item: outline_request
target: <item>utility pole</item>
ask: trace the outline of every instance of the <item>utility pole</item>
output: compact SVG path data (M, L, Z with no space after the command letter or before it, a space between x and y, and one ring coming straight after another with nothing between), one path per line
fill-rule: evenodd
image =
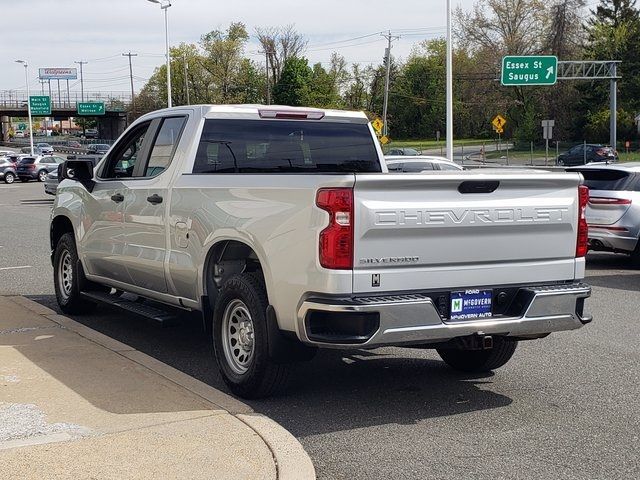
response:
M610 92L610 146L616 151L617 137L617 62L612 62L610 67L611 69Z
M388 105L389 86L390 80L391 56L391 51L392 41L401 38L398 36L392 36L390 31L386 34L380 34L387 39L388 45L385 52L386 64L386 74L384 92L383 117L383 135L387 137L388 131L387 117Z
M73 63L75 63L80 65L80 71L81 91L81 101L84 102L84 93L83 74L83 65L89 63L85 61L77 61Z
M79 64L80 68L81 93L81 102L84 102L84 93L83 72L83 65L89 63L85 61L80 60L82 61L77 61L73 63ZM83 137L87 136L86 135L86 123L84 120L82 123Z
M451 0L447 0L446 5L447 24L446 31L447 29L446 68L446 141L447 149L446 156L448 160L453 161L454 157L453 152L453 82L452 78L453 74L452 65L452 40L452 23Z
M184 77L184 81L186 98L186 105L190 105L189 91L188 76L188 66L186 54L183 54Z
M130 52L128 53L123 53L122 56L124 56L128 57L129 63L130 76L131 92L131 101L132 113L135 113L135 100L134 85L133 81L132 64L132 57L137 56L137 54L133 54Z
M270 66L269 55L276 53L272 51L266 50L258 53L265 53L265 58L266 88L266 104L269 105L271 104L271 96L270 79L269 72Z

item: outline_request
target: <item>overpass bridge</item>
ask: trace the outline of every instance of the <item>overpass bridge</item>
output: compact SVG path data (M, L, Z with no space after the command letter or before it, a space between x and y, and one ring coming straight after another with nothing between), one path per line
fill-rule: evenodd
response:
M77 91L72 94L64 92L68 95L51 95L51 114L45 118L60 120L66 120L72 117L90 118L97 120L97 126L100 138L107 139L115 139L124 131L127 125L127 112L131 103L131 95L124 92L85 92L83 101ZM27 102L28 96L26 91L6 90L0 92L0 115L2 139L7 140L12 118L26 118L28 114ZM88 102L103 102L105 106L105 114L96 116L78 115L77 111L78 105L81 101ZM30 95L44 95L44 92L32 91ZM46 117L33 115L35 121Z

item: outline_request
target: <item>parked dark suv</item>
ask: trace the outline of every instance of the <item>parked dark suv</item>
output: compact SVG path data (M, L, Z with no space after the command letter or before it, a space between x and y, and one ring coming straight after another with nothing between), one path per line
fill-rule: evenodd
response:
M559 155L557 159L557 164L563 166L574 166L597 162L618 162L618 154L612 147L598 144L581 144L573 147L566 152Z

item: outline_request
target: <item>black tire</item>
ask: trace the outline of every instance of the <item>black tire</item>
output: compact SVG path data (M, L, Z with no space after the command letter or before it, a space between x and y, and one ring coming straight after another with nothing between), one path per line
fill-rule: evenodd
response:
M250 399L263 398L271 395L282 389L286 385L291 365L275 363L269 356L266 315L268 302L264 281L259 275L252 273L235 274L224 284L217 296L213 317L213 341L216 360L224 381L233 393L243 398ZM238 337L234 347L231 332L232 316L237 323L238 317L247 319L246 313L251 324L251 351L246 356L242 365L242 356L248 341L242 342L242 331L246 331L244 327L236 330ZM236 311L241 313L234 317Z
M45 182L47 177L48 173L46 170L42 170L38 172L38 176L37 180L40 182Z
M4 181L6 184L10 184L14 183L16 176L11 172L5 172Z
M95 308L96 304L88 301L81 296L82 287L87 283L84 274L81 262L78 257L74 238L72 233L66 233L58 241L54 254L54 284L55 292L58 304L63 312L70 314L76 314L87 313Z
M494 337L493 342L493 348L484 350L441 349L436 350L444 362L454 369L466 372L476 373L487 372L504 366L512 357L516 349L518 342L514 341L506 340L500 337Z

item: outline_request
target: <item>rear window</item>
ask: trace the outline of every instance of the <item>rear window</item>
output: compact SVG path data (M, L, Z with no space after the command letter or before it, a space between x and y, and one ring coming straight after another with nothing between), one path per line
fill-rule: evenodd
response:
M585 177L584 184L590 189L594 190L629 191L639 191L638 179L637 175L622 171L616 170L605 170L586 169L578 171Z
M25 158L20 161L21 166L22 165L27 165L36 163L34 158Z
M342 123L322 123L314 121L252 120L224 120L206 119L198 150L193 173L331 173L354 172L382 172L374 142L367 125Z

